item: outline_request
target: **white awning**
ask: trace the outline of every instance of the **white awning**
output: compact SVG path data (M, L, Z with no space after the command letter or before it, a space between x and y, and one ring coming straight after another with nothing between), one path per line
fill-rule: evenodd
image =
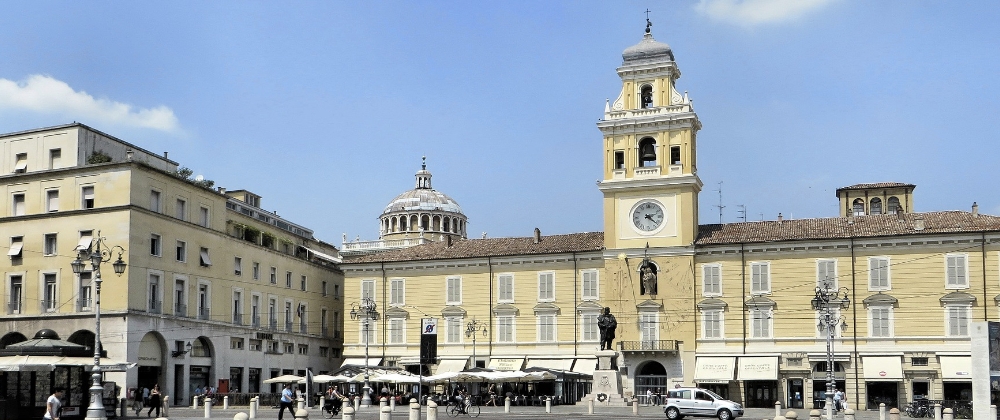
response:
M574 359L529 359L526 368L537 367L570 371L572 367Z
M22 249L23 245L23 242L18 241L11 244L11 246L8 252L8 256L13 256L11 257L20 256L21 254Z
M313 254L317 257L332 263L336 263L338 264L342 262L342 259L317 251L307 247L303 247L309 252Z
M745 357L740 356L739 359L739 380L777 380L778 376L778 357L771 356Z
M209 257L209 254L207 249L202 249L200 253L201 260L201 264L205 266L210 266L212 265L211 261Z
M365 358L345 358L345 359L341 366L353 365L356 366L365 366ZM369 366L378 366L382 359L377 357L368 357Z
M942 375L942 379L946 381L957 381L971 381L971 356L940 356L940 360Z
M437 375L444 373L451 372L460 372L464 370L468 362L468 358L464 358L462 359L444 359L440 361L434 374Z
M41 356L4 356L0 358L0 371L34 371L49 372L54 370L55 366L82 366L89 371L93 367L94 359L90 357ZM136 366L136 364L119 361L114 361L107 359L101 359L101 368L105 371L123 372L128 369Z
M93 240L93 239L91 235L87 235L81 237L77 247L76 246L75 250L85 250L89 249Z
M597 360L588 358L581 358L576 360L576 362L572 370L573 372L585 374L589 375L593 375L594 371L596 370Z
M21 171L25 171L27 166L27 159L17 160L14 170L16 171L14 172Z
M864 378L866 382L881 381L900 381L904 378L902 373L901 358L898 356L862 356Z
M504 371L516 371L521 370L522 366L524 362L524 358L491 358L488 368L490 369Z
M736 357L697 357L694 382L701 384L707 384L711 383L726 384L733 380Z

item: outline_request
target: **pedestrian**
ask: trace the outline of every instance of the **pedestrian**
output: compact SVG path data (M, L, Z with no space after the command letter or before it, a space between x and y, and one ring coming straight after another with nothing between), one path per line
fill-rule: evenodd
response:
M150 389L146 387L142 387L142 398L143 404L147 406L149 405L149 401Z
M63 388L59 387L54 389L54 393L48 398L46 405L46 411L43 417L46 420L60 420L62 403L61 400L64 394Z
M645 396L646 404L647 405L651 405L652 403L652 390L651 388L647 388Z
M291 414L294 419L295 413L293 406L294 398L294 394L292 390L292 383L287 383L284 388L281 395L278 417L279 420L283 420L283 414L286 407Z
M147 417L150 417L150 413L155 409L158 418L159 416L160 418L161 394L157 383L150 393L148 400L148 406Z
M835 413L842 409L842 403L844 395L842 391L838 389L834 388L835 392L833 397L834 403L833 411Z
M137 417L143 408L143 405L141 397L139 393L140 391L136 388L130 388L128 392L128 396L132 403L132 409L135 413Z

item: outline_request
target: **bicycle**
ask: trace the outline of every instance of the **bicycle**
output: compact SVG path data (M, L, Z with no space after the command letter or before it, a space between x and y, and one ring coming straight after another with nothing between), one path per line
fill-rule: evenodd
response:
M334 418L340 411L342 403L342 400L338 399L333 399L331 400L327 400L322 408L322 412L324 417L328 419Z
M450 417L456 417L462 413L474 418L480 416L480 407L478 403L474 402L469 398L467 398L463 400L464 410L459 402L453 400L448 402L447 412Z

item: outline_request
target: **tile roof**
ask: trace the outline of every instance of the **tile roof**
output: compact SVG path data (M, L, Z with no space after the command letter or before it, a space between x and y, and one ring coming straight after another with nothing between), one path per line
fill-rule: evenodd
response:
M536 244L533 237L518 237L475 239L462 239L454 241L450 247L444 241L431 243L382 253L344 257L344 264L449 259L482 257L564 253L573 252L600 251L604 249L604 232L585 232L571 234L542 236L541 241Z
M696 246L725 244L824 239L859 238L923 234L993 231L1000 231L1000 217L960 211L944 211L940 212L910 213L899 215L874 215L851 217L824 218L700 225ZM916 230L917 220L922 220L923 230Z
M868 183L856 184L845 187L838 188L837 191L850 190L870 189L885 188L907 187L911 187L915 188L916 186L912 184L901 183L895 182L882 182L878 183Z

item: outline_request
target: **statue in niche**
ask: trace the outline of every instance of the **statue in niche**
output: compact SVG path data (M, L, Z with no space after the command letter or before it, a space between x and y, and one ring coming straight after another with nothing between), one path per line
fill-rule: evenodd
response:
M641 277L641 295L649 295L653 296L657 295L657 277L658 271L655 265L648 259L644 259L639 268L639 272Z
M600 334L601 350L612 350L612 342L615 337L615 331L617 327L617 322L614 316L610 312L610 308L605 306L603 314L599 316L597 321Z

